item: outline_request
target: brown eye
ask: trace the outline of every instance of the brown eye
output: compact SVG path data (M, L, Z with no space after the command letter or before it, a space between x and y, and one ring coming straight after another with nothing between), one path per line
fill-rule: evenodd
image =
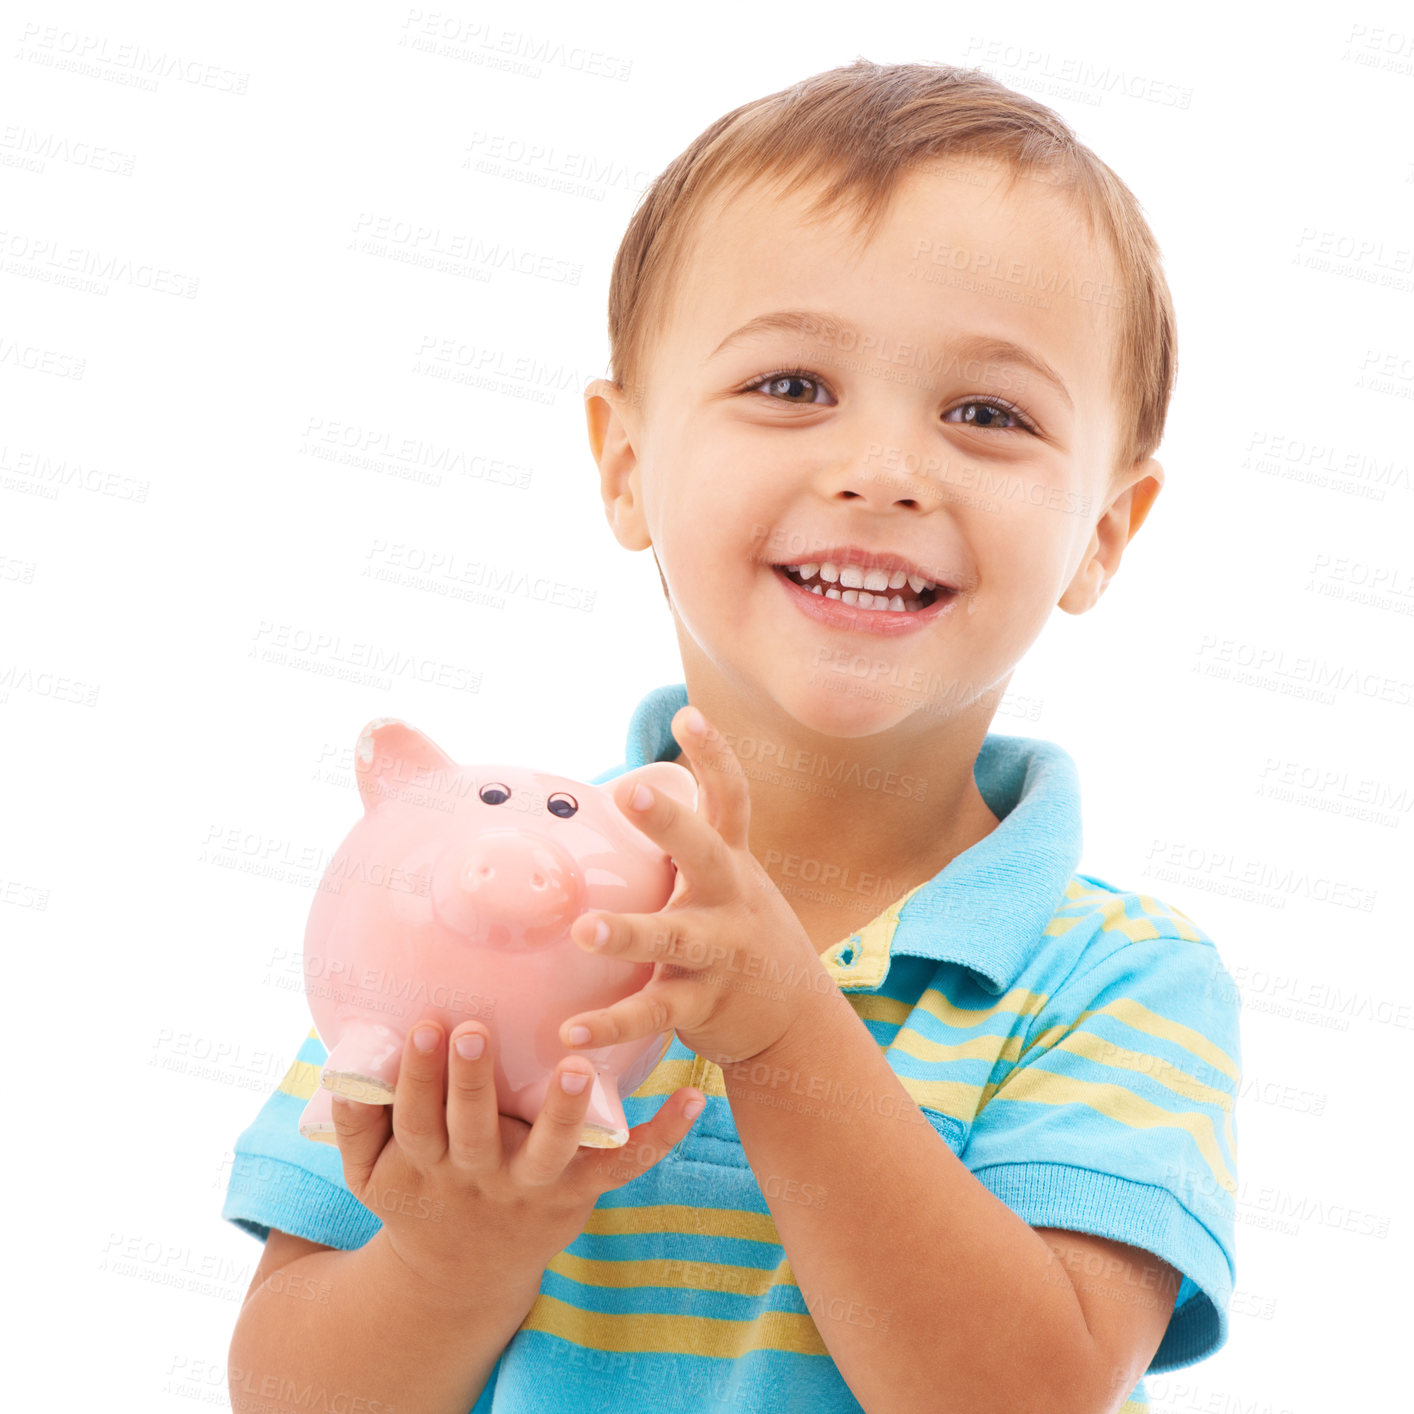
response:
M1002 431L1034 431L1032 424L1021 414L1020 410L998 399L971 399L951 409L945 416L944 421L952 420L952 413L962 412L961 424ZM1009 419L1011 426L1002 425L1002 419Z
M489 783L480 789L479 798L485 803L492 805L500 805L510 798L511 792L505 785L497 783Z
M561 818L569 818L577 812L578 806L574 798L567 793L560 792L550 796L547 801L547 809L553 814Z
M775 400L801 406L809 406L821 402L819 394L828 392L822 380L804 369L782 369L755 380L742 391L751 392L760 391ZM804 390L806 397L791 396Z

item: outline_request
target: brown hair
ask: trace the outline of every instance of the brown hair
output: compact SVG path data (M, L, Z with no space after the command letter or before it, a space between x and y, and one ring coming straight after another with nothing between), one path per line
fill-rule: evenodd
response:
M1115 261L1118 288L1100 300L1118 307L1111 376L1118 412L1115 473L1152 454L1161 440L1176 369L1175 316L1157 245L1131 190L1077 138L1059 114L976 69L925 63L881 65L861 58L734 109L710 125L653 181L633 215L613 265L609 295L610 378L622 390L641 398L650 343L663 335L708 199L731 196L758 179L784 179L783 195L811 183L823 188L809 210L815 217L848 209L856 234L868 241L882 220L901 175L951 156L995 161L1009 171L1008 184L1020 178L1038 179L1070 196L1093 239L1101 233Z

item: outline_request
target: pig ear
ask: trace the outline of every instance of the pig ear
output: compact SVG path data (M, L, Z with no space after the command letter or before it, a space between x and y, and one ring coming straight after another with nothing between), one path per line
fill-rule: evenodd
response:
M689 809L695 811L697 800L697 783L691 772L683 766L675 762L652 762L628 772L606 785L606 789L616 790L620 780L627 779L641 781L652 789L667 795Z
M357 743L354 759L357 783L366 811L416 785L419 776L438 771L458 772L459 767L424 734L398 719L385 717L371 720L363 729Z

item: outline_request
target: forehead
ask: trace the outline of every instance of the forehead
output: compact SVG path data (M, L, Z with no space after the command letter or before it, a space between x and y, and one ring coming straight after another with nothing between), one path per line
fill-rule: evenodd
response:
M892 193L886 214L867 243L847 213L810 214L818 186L783 195L779 183L756 182L734 195L717 197L704 214L687 255L662 354L685 371L702 366L733 330L780 309L828 311L853 327L854 348L885 350L902 342L945 363L947 352L967 338L1015 342L1061 373L1075 405L1110 399L1109 360L1119 296L1114 262L1106 246L1092 238L1073 197L1048 182L1023 177L1008 185L1009 170L988 162L954 158L920 166L905 174ZM841 332L818 326L795 335L778 331L773 346L829 342Z

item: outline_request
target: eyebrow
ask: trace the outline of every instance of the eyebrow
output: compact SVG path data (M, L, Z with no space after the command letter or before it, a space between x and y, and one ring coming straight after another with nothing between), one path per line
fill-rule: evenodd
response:
M1027 368L1052 385L1073 412L1074 404L1066 385L1054 368L1036 353L1012 341L978 334L963 336L949 347L954 358L964 362L974 360L984 363L1005 364ZM859 338L862 332L846 319L825 313L802 310L782 310L759 315L726 336L707 359L714 359L729 346L765 333L786 332L805 337L818 336L823 327Z

